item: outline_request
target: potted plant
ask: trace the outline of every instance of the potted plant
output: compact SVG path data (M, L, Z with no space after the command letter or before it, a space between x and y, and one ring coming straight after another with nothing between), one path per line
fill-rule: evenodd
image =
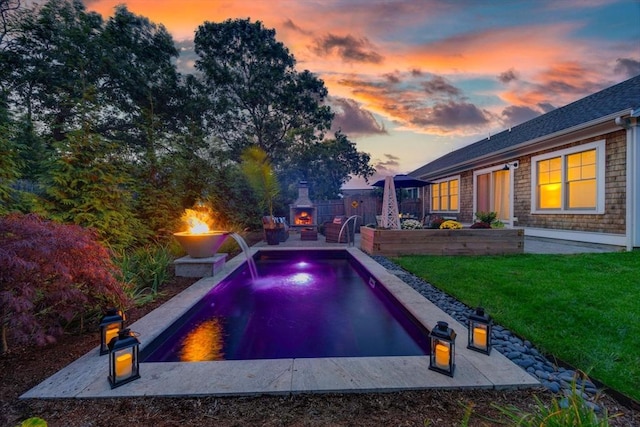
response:
M479 211L475 213L476 218L476 222L470 227L475 229L482 228L492 228L492 224L496 221L497 216L497 212L489 212Z
M243 173L247 179L249 184L257 196L263 212L268 212L268 216L263 216L262 222L266 240L268 244L273 245L279 244L279 232L273 211L275 198L279 195L280 189L268 156L266 152L257 146L255 147L250 147L241 155L241 168Z

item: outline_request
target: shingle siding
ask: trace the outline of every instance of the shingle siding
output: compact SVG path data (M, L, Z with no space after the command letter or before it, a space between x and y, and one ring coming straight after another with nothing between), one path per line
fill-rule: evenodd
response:
M591 138L536 153L536 155L552 152L604 139L606 143L605 186L605 214L531 214L531 204L532 200L531 187L531 156L519 158L519 168L514 171L514 216L519 218L515 226L552 229L620 234L625 234L626 200L626 139L624 130L605 135Z

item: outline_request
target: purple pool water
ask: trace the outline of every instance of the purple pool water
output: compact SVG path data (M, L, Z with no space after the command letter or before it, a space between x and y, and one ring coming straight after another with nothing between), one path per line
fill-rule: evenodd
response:
M245 269L232 274L213 289L142 351L140 360L148 362L266 359L422 355L429 354L428 333L363 266L344 250L330 251L261 251L256 256L259 278L252 281Z

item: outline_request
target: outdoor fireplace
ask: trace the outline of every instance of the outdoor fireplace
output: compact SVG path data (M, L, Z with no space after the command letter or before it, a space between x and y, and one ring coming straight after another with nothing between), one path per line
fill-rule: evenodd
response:
M315 228L317 225L317 208L313 206L313 204L309 197L309 189L307 181L300 181L298 187L298 197L292 205L290 205L290 225L295 228L308 228L306 227Z

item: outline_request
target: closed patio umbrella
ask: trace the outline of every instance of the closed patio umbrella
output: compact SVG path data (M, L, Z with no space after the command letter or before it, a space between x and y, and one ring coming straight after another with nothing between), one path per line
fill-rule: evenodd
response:
M382 226L386 228L395 229L400 229L401 227L398 212L398 206L395 191L394 183L392 177L389 176L385 178L382 212Z

